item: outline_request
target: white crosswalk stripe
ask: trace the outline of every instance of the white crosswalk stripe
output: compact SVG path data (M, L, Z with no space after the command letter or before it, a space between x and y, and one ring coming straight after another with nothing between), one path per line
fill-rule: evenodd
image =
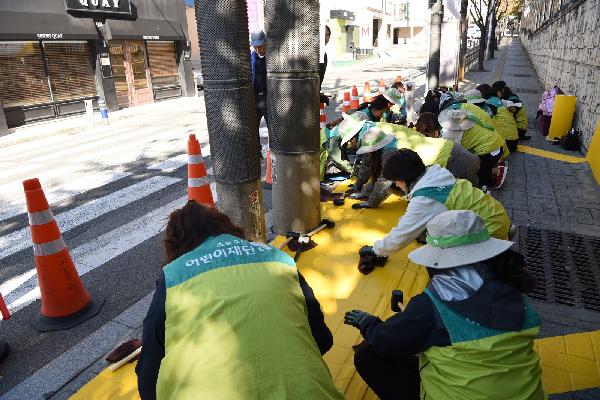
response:
M60 214L56 216L56 220L62 232L64 233L77 226L81 225L107 213L138 200L180 181L180 179L160 176L156 176L127 187L95 200ZM25 227L17 231L11 233L0 238L0 259L7 257L30 246L31 246L31 235L29 227Z

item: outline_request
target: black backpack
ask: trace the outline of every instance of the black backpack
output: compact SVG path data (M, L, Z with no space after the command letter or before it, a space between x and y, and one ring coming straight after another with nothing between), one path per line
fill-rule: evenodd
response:
M580 141L581 131L577 131L573 128L571 128L564 137L561 138L560 141L561 146L566 150L573 151L579 151L581 146Z

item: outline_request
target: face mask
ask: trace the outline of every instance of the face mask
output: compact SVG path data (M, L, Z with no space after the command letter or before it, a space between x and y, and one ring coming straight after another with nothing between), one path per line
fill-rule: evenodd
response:
M258 57L262 59L263 58L267 55L265 54L261 55L257 53Z

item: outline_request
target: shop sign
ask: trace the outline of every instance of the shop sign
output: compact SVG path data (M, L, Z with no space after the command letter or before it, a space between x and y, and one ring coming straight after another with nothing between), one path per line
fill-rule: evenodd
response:
M160 40L160 36L156 35L143 35L143 39L146 40Z
M63 34L61 33L37 33L36 36L39 40L50 39L58 40L63 39Z
M109 17L112 15L126 15L131 16L131 5L130 0L66 0L66 10L75 14L79 14L83 15L87 14L94 15L102 15Z

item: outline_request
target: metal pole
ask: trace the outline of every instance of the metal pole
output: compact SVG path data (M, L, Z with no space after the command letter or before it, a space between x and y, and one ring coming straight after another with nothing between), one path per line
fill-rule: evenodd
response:
M429 56L428 67L428 89L436 89L439 85L440 54L441 36L441 26L443 18L443 5L441 0L439 0L431 7L430 38Z
M269 139L272 161L272 182L273 220L275 232L280 234L290 231L305 233L315 228L320 220L319 149L319 77L318 73L319 53L319 0L267 0L265 9L268 52L267 57L267 88L268 111L270 120Z
M250 240L266 241L260 163L260 145L258 133L254 95L251 78L247 8L246 0L195 0L195 9L201 53L201 63L203 74L206 109L213 173L217 186L217 193L219 200L219 208L231 218L233 222L242 227Z

